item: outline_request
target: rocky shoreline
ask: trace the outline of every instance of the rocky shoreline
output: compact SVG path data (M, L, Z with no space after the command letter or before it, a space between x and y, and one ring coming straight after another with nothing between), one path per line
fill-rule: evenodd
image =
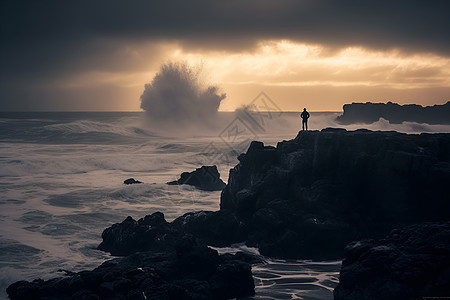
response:
M117 299L143 299L149 296L153 299L221 299L246 297L255 294L250 264L261 263L259 258L241 253L221 255L207 246L223 247L242 242L259 249L260 253L268 257L324 260L345 258L341 273L342 281L335 293L336 299L354 299L363 294L355 288L350 291L352 273L370 277L373 272L370 268L352 268L363 256L354 255L372 249L384 249L385 242L363 242L346 245L354 240L382 238L394 229L422 222L435 222L434 225L413 225L419 227L391 234L384 241L401 248L405 235L417 232L427 232L439 235L439 229L448 233L450 181L450 134L429 134L411 135L394 132L376 132L365 130L349 131L329 128L321 131L301 131L294 140L279 142L275 148L259 142L252 142L247 152L238 156L239 164L230 170L229 181L222 191L219 211L204 211L187 213L168 223L161 212L154 213L136 221L130 217L104 230L98 249L122 257L105 263L93 271L69 273L67 277L47 281L19 282L12 284L7 291L11 299L26 299L31 295L38 295L38 299L53 298L56 294L59 299L109 299L117 294ZM412 235L417 244L428 244L427 235ZM404 264L395 267L397 273L409 267L407 259ZM428 272L432 264L424 263L420 272ZM450 274L450 266L444 265L444 274ZM432 251L438 251L443 247L431 245ZM448 260L448 242L446 250L441 253ZM209 167L197 169L200 175ZM424 260L433 260L433 253ZM196 182L200 188L208 185ZM183 178L192 177L187 171ZM353 298L344 298L348 295L358 295Z
M250 262L260 262L253 257L240 252L233 255L229 254L219 255L217 251L198 243L196 237L184 235L179 237L164 249L141 252L135 252L126 256L107 261L92 271L71 272L67 271L67 276L46 281L38 279L31 282L25 281L19 281L9 286L6 291L11 299L65 299L69 300L88 299L175 299L231 299L251 296L255 294ZM129 218L122 223L130 223Z

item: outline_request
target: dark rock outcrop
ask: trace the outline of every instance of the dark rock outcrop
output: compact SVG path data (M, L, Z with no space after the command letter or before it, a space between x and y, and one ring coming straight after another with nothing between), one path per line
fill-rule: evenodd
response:
M413 225L400 230L393 230L386 238L379 240L364 240L350 243L345 250L345 256L340 273L340 282L334 291L334 299L338 300L393 299L425 299L425 297L448 297L450 293L450 223L430 223Z
M343 114L337 117L337 121L342 124L361 123L372 123L377 121L381 118L388 120L390 123L397 124L407 121L412 122L434 124L450 124L450 101L446 103L447 104L422 107L421 105L400 105L392 102L384 103L370 103L372 102L345 104L343 107Z
M230 244L244 242L246 229L245 224L241 221L229 210L214 211L216 212L207 211L191 212L179 217L172 222L173 226L185 234L190 234L195 236L200 239L205 243L212 246L219 247L229 246Z
M186 236L177 242L173 251L159 252L152 251L136 253L129 256L108 261L92 271L84 271L76 273L68 272L68 276L45 281L38 279L31 282L23 281L16 282L8 287L7 292L11 299L136 299L223 299L240 298L254 295L254 285L250 265L238 255L218 255L217 251L197 244L194 238Z
M239 164L230 171L228 184L222 192L220 208L233 212L246 230L246 243L250 246L257 246L263 255L288 258L333 259L342 257L344 248L350 241L370 237L382 237L394 228L422 221L448 221L450 184L450 134L430 134L410 135L394 132L374 132L366 130L347 131L343 129L325 129L321 131L301 131L294 140L279 142L277 147L265 146L260 142L252 142L246 154L239 155Z
M199 189L209 191L219 191L223 189L226 184L220 179L220 175L218 171L216 165L212 166L203 166L199 168L192 172L183 172L178 180L169 182L166 183L170 185L185 184L191 185L196 187Z
M163 213L157 212L135 221L132 217L127 217L123 222L115 224L103 231L102 236L103 241L96 249L109 252L113 255L118 256L129 255L133 253L146 251L167 252L174 250L177 242L183 236L182 232L174 229L165 219Z
M137 252L148 251L169 252L174 250L178 242L186 235L196 236L194 237L202 243L212 246L220 247L227 246L233 243L244 242L245 234L244 236L245 229L244 224L238 220L234 214L226 210L213 212L207 211L191 212L179 217L172 222L168 223L161 212L157 212L140 219L137 221L128 216L123 222L115 224L103 231L102 236L103 240L97 249L111 253L112 255L121 256L129 255Z
M143 182L136 180L133 178L128 178L130 179L126 179L124 182L124 184L128 184L126 185L133 184L139 184Z

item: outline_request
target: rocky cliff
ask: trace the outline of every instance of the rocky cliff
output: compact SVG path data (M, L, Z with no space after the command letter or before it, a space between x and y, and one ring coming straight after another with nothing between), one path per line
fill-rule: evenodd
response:
M400 104L390 102L386 103L370 103L372 102L345 104L343 107L343 114L336 119L340 124L363 123L372 123L377 121L381 118L388 120L391 123L398 124L407 121L412 122L434 124L450 124L450 100L448 102L442 105L424 106L412 104L406 105L398 105Z
M369 237L381 237L394 228L422 221L439 221L448 220L450 185L450 134L429 134L411 135L394 132L374 132L366 130L347 131L343 129L325 129L321 131L301 131L294 140L279 142L276 147L265 146L260 142L252 142L246 154L239 156L239 164L230 170L229 181L222 193L220 206L221 210L230 210L246 227L246 244L260 248L260 253L268 256L318 259L329 259L342 257L345 245L353 240Z
M276 147L265 146L260 142L252 142L247 152L239 156L239 164L230 170L229 181L221 195L220 212L205 211L188 213L169 223L162 223L149 229L146 224L155 218L155 214L138 221L126 220L105 230L102 243L98 248L116 255L126 255L138 251L161 250L173 246L169 237L190 234L206 244L221 247L240 242L259 248L261 254L272 257L314 259L339 259L343 257L345 246L351 241L366 238L379 238L389 233L392 229L423 221L447 221L450 208L450 134L429 134L411 135L394 132L376 132L365 130L347 131L343 129L325 129L321 131L301 131L294 140L280 142Z

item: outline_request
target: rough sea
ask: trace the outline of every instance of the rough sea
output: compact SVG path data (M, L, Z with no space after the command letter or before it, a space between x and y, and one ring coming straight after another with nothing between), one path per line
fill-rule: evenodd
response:
M191 171L203 165L217 165L222 179L227 182L229 169L237 164L236 156L245 151L252 140L261 140L267 145L275 145L278 141L295 138L301 124L298 113L219 113L217 124L203 131L200 126L189 128L178 126L163 130L148 122L144 112L76 112L70 113L0 113L0 300L7 297L5 290L8 285L19 280L47 279L63 275L62 270L79 271L96 267L111 256L95 249L101 241L101 234L104 229L130 216L137 219L157 211L163 212L168 222L189 211L219 210L220 192L200 191L188 186L170 186L165 183L177 179L182 172ZM255 299L332 299L332 292L338 281L340 261L310 261L266 259L266 264L253 266L256 294ZM347 129L366 128L374 130L394 130L413 133L426 132L450 132L450 126L429 125L410 123L392 125L382 119L375 124L346 126ZM310 129L321 129L327 127L342 127L333 120L339 113L311 113ZM258 250L239 245L217 250L221 252L248 251L254 253ZM132 177L145 183L125 186L123 181Z

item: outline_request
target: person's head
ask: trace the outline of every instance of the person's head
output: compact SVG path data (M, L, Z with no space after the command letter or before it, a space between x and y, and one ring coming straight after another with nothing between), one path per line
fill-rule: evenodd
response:
M303 111L306 111L306 108L304 108Z

